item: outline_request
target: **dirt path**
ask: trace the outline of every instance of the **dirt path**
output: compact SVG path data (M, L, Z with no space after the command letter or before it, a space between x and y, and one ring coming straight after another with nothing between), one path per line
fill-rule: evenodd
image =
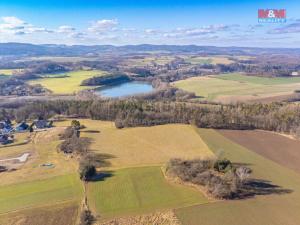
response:
M270 132L257 130L246 131L234 130L219 130L220 133L227 138L257 153L278 163L299 173L300 173L300 141L289 138L282 135Z

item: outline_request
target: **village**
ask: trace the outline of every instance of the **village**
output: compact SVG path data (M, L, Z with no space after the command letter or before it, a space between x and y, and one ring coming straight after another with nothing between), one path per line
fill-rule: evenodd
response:
M45 120L41 118L37 118L39 119L34 120L30 125L24 121L21 122L14 125L9 119L4 120L0 122L0 146L11 144L14 142L14 135L15 133L39 131L48 128L52 127L53 121L51 120Z

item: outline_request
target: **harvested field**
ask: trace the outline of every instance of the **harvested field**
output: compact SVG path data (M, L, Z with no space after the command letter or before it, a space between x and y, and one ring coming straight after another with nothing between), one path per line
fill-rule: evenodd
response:
M127 217L123 217L106 221L101 223L102 222L96 224L98 225L150 225L148 224L155 225L180 225L180 223L176 217L173 211L166 211L164 212L160 212L149 214L137 216Z
M276 163L254 152L249 150L242 146L229 140L216 131L209 129L199 129L199 133L203 139L213 151L219 154L223 151L223 156L231 160L235 163L245 164L253 169L253 176L256 180L251 181L251 195L246 199L242 200L226 201L218 202L195 206L188 207L174 210L183 225L242 225L284 225L298 225L300 220L300 176L299 174Z
M164 177L160 167L138 167L132 168L122 169L107 173L98 181L88 183L88 198L91 208L95 210L101 217L101 219L115 217L125 216L146 213L158 210L169 209L209 202L200 192L193 188L177 184L169 183Z
M110 161L113 167L123 167L147 165L160 165L166 163L171 158L175 158L175 157L188 159L195 158L202 158L213 157L213 153L209 149L205 143L201 139L193 127L189 125L173 124L149 127L143 127L116 129L113 122L108 122L92 120L80 120L82 124L86 126L86 128L82 130L81 136L91 138L93 142L90 148L95 152L103 154L109 154L111 157ZM63 122L57 123L57 126L70 126L71 120Z
M13 212L5 214L0 214L0 224L11 225L75 225L78 215L79 211L79 207L78 203L74 202L65 203L44 207L40 207Z
M252 131L220 130L219 132L224 136L229 139L257 153L278 163L283 166L291 169L296 171L296 172L300 173L300 140L294 140L272 132L262 131L258 130Z

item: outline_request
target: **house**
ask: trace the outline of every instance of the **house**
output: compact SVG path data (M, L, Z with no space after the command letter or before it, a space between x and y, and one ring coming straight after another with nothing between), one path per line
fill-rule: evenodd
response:
M52 127L53 121L51 121L40 119L42 120L35 120L32 125L33 129L44 129Z
M11 125L8 121L1 121L0 124L0 134L7 134L11 133L13 129Z
M29 125L24 122L20 122L22 123L17 124L15 128L14 128L16 132L20 132L25 131L29 128Z
M4 134L0 134L0 144L4 145L12 142L13 141L12 137L8 136L10 135Z
M299 73L295 71L291 73L291 76L299 76Z

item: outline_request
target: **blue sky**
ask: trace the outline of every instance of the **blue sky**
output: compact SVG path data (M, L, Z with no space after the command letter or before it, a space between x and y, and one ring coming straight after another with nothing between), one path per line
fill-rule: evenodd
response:
M141 0L137 1L129 0L84 0L54 0L50 1L32 0L0 0L0 42L28 42L38 44L44 43L65 44L112 44L117 45L149 43L154 44L187 44L229 46L287 47L300 47L300 2L296 0L283 1L231 0L212 1L194 0L181 1L177 0ZM257 9L287 9L287 22L283 24L259 24L257 18Z

